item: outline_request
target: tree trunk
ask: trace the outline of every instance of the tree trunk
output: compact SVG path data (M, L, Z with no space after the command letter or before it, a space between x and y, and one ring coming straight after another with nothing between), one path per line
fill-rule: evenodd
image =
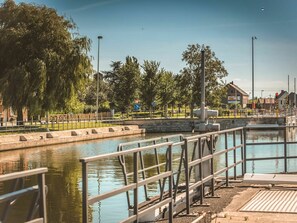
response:
M164 107L165 112L164 117L167 118L168 118L168 105L167 103Z
M194 103L191 103L190 106L190 117L193 118L194 117L193 114L194 107Z
M17 125L23 125L24 124L23 121L23 114L22 107L18 108L17 109Z

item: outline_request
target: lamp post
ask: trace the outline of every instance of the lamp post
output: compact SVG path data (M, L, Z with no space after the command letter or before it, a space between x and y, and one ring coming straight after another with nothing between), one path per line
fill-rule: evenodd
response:
M254 40L255 40L258 38L254 36L252 38L252 109L254 109Z
M264 90L261 90L261 98L263 98L263 94Z
M204 45L202 45L201 54L201 66L202 70L201 81L201 120L204 124L206 116L205 109L205 50Z
M100 76L99 71L99 66L100 62L99 64L100 48L100 41L103 37L101 36L96 37L98 38L98 54L97 69L97 73L96 77L97 75L96 86L96 120L98 120L98 116L99 104L99 80Z

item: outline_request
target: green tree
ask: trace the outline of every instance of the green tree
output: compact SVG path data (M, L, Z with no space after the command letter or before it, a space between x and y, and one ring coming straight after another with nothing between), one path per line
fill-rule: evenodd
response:
M0 8L0 93L3 98L3 104L8 107L10 106L17 111L19 121L23 120L22 113L22 109L26 108L30 110L31 114L35 112L57 110L63 110L74 104L72 98L77 96L77 92L81 91L88 76L87 74L91 72L91 65L90 60L87 54L90 49L90 40L70 31L77 31L74 23L57 14L55 10L44 6L39 6L23 3L15 4L13 0L6 0Z
M152 111L152 106L157 103L157 96L159 88L160 74L159 69L160 63L155 61L149 61L145 60L143 66L142 65L143 70L141 88L141 100L145 106L149 109L150 115Z
M191 80L191 76L184 74L182 75L180 74L175 77L176 87L176 100L178 104L178 108L180 109L183 106L187 107L192 100L192 91L189 86L190 81L188 80Z
M209 46L205 46L205 77L206 101L206 105L212 107L216 107L220 106L221 99L225 94L225 89L223 81L223 78L229 75L223 65L224 62L219 60L211 50ZM182 60L186 62L186 67L180 72L187 83L185 87L190 88L192 96L190 99L191 103L191 115L195 103L199 106L201 102L201 51L202 47L198 44L188 45L188 49L184 51L182 55Z
M115 109L117 103L116 102L116 96L115 98L116 92L116 86L119 85L120 77L119 79L120 69L123 63L120 61L112 61L111 65L112 70L110 71L105 72L105 79L107 83L108 88L107 89L107 96L109 103L111 109Z
M106 77L112 87L110 88L112 89L111 102L114 103L115 107L122 112L129 112L135 99L138 97L138 93L140 77L140 67L138 62L136 58L134 57L127 56L124 65L119 62L113 62L111 66L113 69L112 71L107 73Z
M81 99L85 104L88 112L93 112L98 108L94 107L96 106L96 101L97 97L96 93L97 83L97 74L98 73L94 74L92 79L89 79L89 80L85 86L85 91L86 91L82 99ZM108 96L109 88L108 83L103 79L105 78L102 72L100 72L99 79L99 92L98 97L99 107L99 111L107 110L109 108L108 104Z
M161 69L160 74L160 81L158 87L159 87L158 92L158 97L162 106L163 107L165 112L164 116L167 117L168 109L168 104L174 101L175 97L176 90L176 84L173 73L165 70L163 69Z

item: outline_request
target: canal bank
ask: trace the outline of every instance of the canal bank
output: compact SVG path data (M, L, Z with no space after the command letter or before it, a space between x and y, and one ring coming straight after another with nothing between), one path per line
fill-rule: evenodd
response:
M137 125L141 128L146 129L146 132L150 133L167 132L165 133L178 132L188 132L197 131L198 127L201 122L199 119L195 118L192 119L188 118L179 118L177 119L143 119L127 120L123 121L123 125ZM211 123L216 123L220 124L220 129L222 130L258 124L283 125L294 125L296 122L296 116L280 117L264 117L260 116L258 117L236 118L217 118L209 119L207 123L213 124Z
M163 133L198 132L200 120L196 118L192 119L187 118L179 119L144 119L126 120L122 121L121 125L111 127L91 128L59 131L43 132L25 133L4 135L0 136L0 151L4 151L17 149L21 149L33 147L62 144L83 141L108 138L141 134L148 133ZM232 118L219 118L209 119L208 123L212 124L216 123L220 124L220 129L222 130L251 125L267 124L283 126L286 125L288 126L296 124L296 116L289 116L287 117L262 117Z
M141 129L136 125L130 125L128 126L119 126L98 128L94 128L74 130L47 132L27 133L8 135L4 135L0 136L0 151L4 151L18 149L46 146L53 145L69 143L84 141L109 138L115 137L135 135L140 135L145 133L145 129Z

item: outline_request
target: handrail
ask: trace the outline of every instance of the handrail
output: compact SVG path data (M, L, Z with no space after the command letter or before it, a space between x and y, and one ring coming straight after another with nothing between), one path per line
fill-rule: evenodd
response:
M125 176L125 186L115 193L134 191L134 199L128 207L134 209L134 214L123 221L126 222L137 221L143 213L146 213L148 209L152 209L152 207L140 209L138 202L138 198L137 187L145 186L149 183L159 181L160 189L160 199L153 203L159 205L168 199L171 201L169 205L174 205L175 209L180 201L176 200L175 192L180 191L186 195L185 203L186 213L189 214L190 206L193 202L193 197L198 195L200 200L200 204L203 204L205 186L208 187L210 195L214 197L215 184L215 180L217 176L225 175L225 185L229 186L229 178L235 179L239 176L243 176L247 170L247 162L254 162L262 160L284 160L284 172L288 171L287 161L290 159L297 159L297 156L288 154L288 145L296 144L296 141L289 141L286 131L287 127L281 126L267 129L279 130L284 131L284 140L280 142L251 142L246 135L253 131L257 131L259 128L253 127L241 127L186 137L181 136L181 142L164 142L158 138L121 144L119 146L133 147L134 148L121 149L116 153L103 155L81 159L83 167L83 188L87 187L87 163L101 159L105 159L118 156L118 160ZM264 145L284 145L283 153L268 157L251 157L247 156L247 150L254 146L261 146ZM145 166L142 159L142 153L148 150L154 150L156 163ZM91 198L92 203L115 195L114 191L95 196ZM165 154L161 153L166 157L164 162L158 161L157 149L167 147ZM127 173L125 156L129 155L129 162L133 162L133 172ZM217 157L223 157L225 162L223 166L215 166L214 162ZM186 185L178 190L180 173L185 176L184 183ZM155 168L158 175L147 177L146 172ZM172 149L177 146L182 148L179 150L174 150L175 154L175 159L169 159L172 154ZM164 183L167 178L171 182L168 184L167 191L164 191ZM172 170L172 163L174 161L178 170ZM216 143L220 137L221 146L217 148ZM88 197L87 191L83 190L84 197ZM129 177L129 181L133 175L133 182L127 182ZM163 137L167 141L171 137ZM174 183L174 175L178 176ZM85 216L87 216L86 210L84 210ZM194 177L196 182L192 183ZM168 196L164 197L167 192ZM263 130L262 125L260 129Z
M126 222L137 221L140 217L142 212L139 207L138 200L138 188L153 182L159 182L160 186L160 200L157 201L157 204L163 203L168 197L163 198L165 193L164 188L165 179L169 179L168 189L169 203L169 209L175 200L180 176L181 172L185 175L186 189L186 207L188 208L192 202L191 200L190 190L202 188L211 181L211 190L213 194L215 177L225 172L227 176L228 170L233 168L244 163L242 159L236 161L236 150L243 149L245 143L236 144L234 137L232 146L227 148L222 151L214 151L215 145L218 135L227 136L231 133L236 137L235 132L243 133L243 128L237 128L230 130L226 130L187 137L181 135L177 135L166 137L155 138L148 140L143 140L121 144L117 147L120 148L118 152L90 157L81 158L83 179L83 222L87 222L88 210L86 206L121 193L127 193L128 207L134 209L134 214L121 222ZM117 158L123 170L125 186L102 194L89 197L87 192L88 184L88 163L106 159ZM235 160L219 170L214 170L214 157L234 152ZM202 177L194 184L190 186L191 172L193 168L196 170L198 165L201 173L206 169L203 167L208 161L211 165L211 173ZM149 150L155 151L156 165L144 166L142 158L142 152ZM180 162L177 171L172 171L172 148L176 146L181 146L180 156L174 159L175 162ZM125 156L130 156L133 155L133 171L127 174ZM161 148L167 148L164 156L167 157L163 163L160 163L156 151ZM157 174L146 179L145 172L154 168L158 168ZM131 203L128 192L132 190L134 194L133 206ZM176 142L167 141L175 137L179 137L182 141ZM211 153L206 156L202 154L204 147ZM195 150L189 148L190 143L194 143ZM133 182L128 182L128 176L133 176ZM160 171L160 166L164 166L165 170ZM130 147L128 150L121 150L125 147ZM193 153L191 158L188 156L190 152ZM177 174L176 182L173 181L176 174ZM169 222L171 222L172 214L170 214ZM234 179L237 174L234 170ZM141 164L138 169L138 161ZM139 176L142 176L141 181ZM142 210L148 210L146 208ZM165 140L166 142L161 142Z
M113 196L133 190L134 198L133 215L128 218L128 221L136 220L147 212L144 210L140 211L138 197L138 187L140 187L159 180L163 180L164 184L166 179L168 179L168 187L171 192L172 190L172 182L173 178L172 163L172 148L173 142L164 142L159 144L154 145L150 145L137 148L133 148L129 150L120 151L108 154L84 158L81 158L80 161L82 164L83 186L83 222L88 222L88 205L101 201L109 197ZM88 172L88 163L96 161L101 160L120 157L125 155L133 155L133 183L130 183L118 189L113 190L102 194L89 197L88 194L88 180L87 176ZM166 157L166 168L165 172L160 173L155 176L146 179L140 180L138 178L139 168L138 170L139 154L143 151L160 149L165 147L167 152L163 155ZM168 205L170 214L170 216L173 216L172 208L173 194L169 192L169 199L161 199L160 202L165 205ZM172 223L172 220L168 221Z
M48 171L48 168L38 168L35 169L6 174L0 176L0 182L13 181L12 188L11 192L1 195L0 196L0 203L4 203L5 208L4 208L2 213L0 217L0 222L6 222L8 215L9 211L12 207L13 203L15 203L11 201L15 201L26 194L31 193L38 193L38 196L34 196L35 202L28 210L26 222L29 223L35 223L39 222L45 223L47 222L46 199L46 191L47 189L45 183L45 175ZM33 177L33 175L37 177L38 184L33 186L28 187L24 187L24 178ZM39 215L36 219L34 216L35 211L39 209Z

